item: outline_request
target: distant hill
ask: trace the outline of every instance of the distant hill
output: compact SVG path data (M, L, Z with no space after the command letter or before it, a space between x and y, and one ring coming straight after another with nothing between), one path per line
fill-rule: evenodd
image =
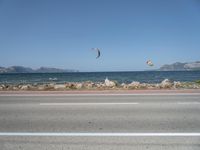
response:
M70 72L78 72L78 70L66 69L51 68L45 67L41 67L38 69L34 69L26 67L20 66L13 66L9 67L6 67L8 68L2 67L0 67L0 73L55 73Z
M200 70L200 61L195 61L197 62L192 62L184 63L178 62L171 64L167 65L169 64L164 65L161 67L160 67L159 71L189 71Z

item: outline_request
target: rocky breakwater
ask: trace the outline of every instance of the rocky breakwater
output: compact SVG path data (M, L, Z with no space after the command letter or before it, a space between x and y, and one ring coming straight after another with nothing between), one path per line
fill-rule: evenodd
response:
M51 83L41 84L18 84L14 85L8 84L0 84L0 91L55 91L74 90L116 90L120 89L125 90L154 89L200 89L200 83L198 82L183 82L175 81L173 82L168 79L163 80L161 83L151 83L153 84L147 83L141 83L137 81L133 81L132 83L124 83L120 84L116 81L112 81L106 78L104 82L93 82L89 81L81 82L69 82L62 84Z

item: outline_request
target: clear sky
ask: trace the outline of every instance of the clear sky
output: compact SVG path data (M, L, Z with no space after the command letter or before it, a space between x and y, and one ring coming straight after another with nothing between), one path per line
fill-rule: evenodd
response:
M81 71L109 71L142 70L159 68L161 65L173 63L178 61L183 62L188 62L200 60L200 0L0 0L0 66L8 67L14 65L20 65L28 67L37 68L41 66L62 68L69 69L77 69ZM95 51L90 50L95 46L101 49L101 57L97 60ZM156 65L152 68L148 67L145 63L150 58Z

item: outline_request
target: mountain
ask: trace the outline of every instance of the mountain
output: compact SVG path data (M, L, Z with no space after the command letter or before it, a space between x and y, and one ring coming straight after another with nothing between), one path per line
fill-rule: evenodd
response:
M74 70L70 69L72 70L68 69L62 69L54 68L42 67L38 68L40 69L35 70L35 72L42 73L56 73L69 72L77 72L77 70Z
M178 62L168 65L168 64L166 65L162 65L164 66L160 67L159 71L189 71L200 70L200 61L195 61L197 62L190 62L184 63Z
M41 67L38 69L34 69L26 67L20 66L12 66L7 68L3 67L0 67L0 73L55 73L70 72L78 72L77 70L67 69L50 68L46 67Z

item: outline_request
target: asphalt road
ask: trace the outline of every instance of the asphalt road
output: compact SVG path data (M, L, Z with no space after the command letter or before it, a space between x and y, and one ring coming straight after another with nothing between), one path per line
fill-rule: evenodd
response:
M100 149L111 149L115 150L136 149L143 149L162 150L169 149L196 150L200 150L200 94L165 94L152 95L79 95L75 95L31 96L15 96L6 96L0 95L0 149L7 150L15 149L32 150L38 149L43 150L50 150L54 149L58 150L69 149L89 149L93 150Z

